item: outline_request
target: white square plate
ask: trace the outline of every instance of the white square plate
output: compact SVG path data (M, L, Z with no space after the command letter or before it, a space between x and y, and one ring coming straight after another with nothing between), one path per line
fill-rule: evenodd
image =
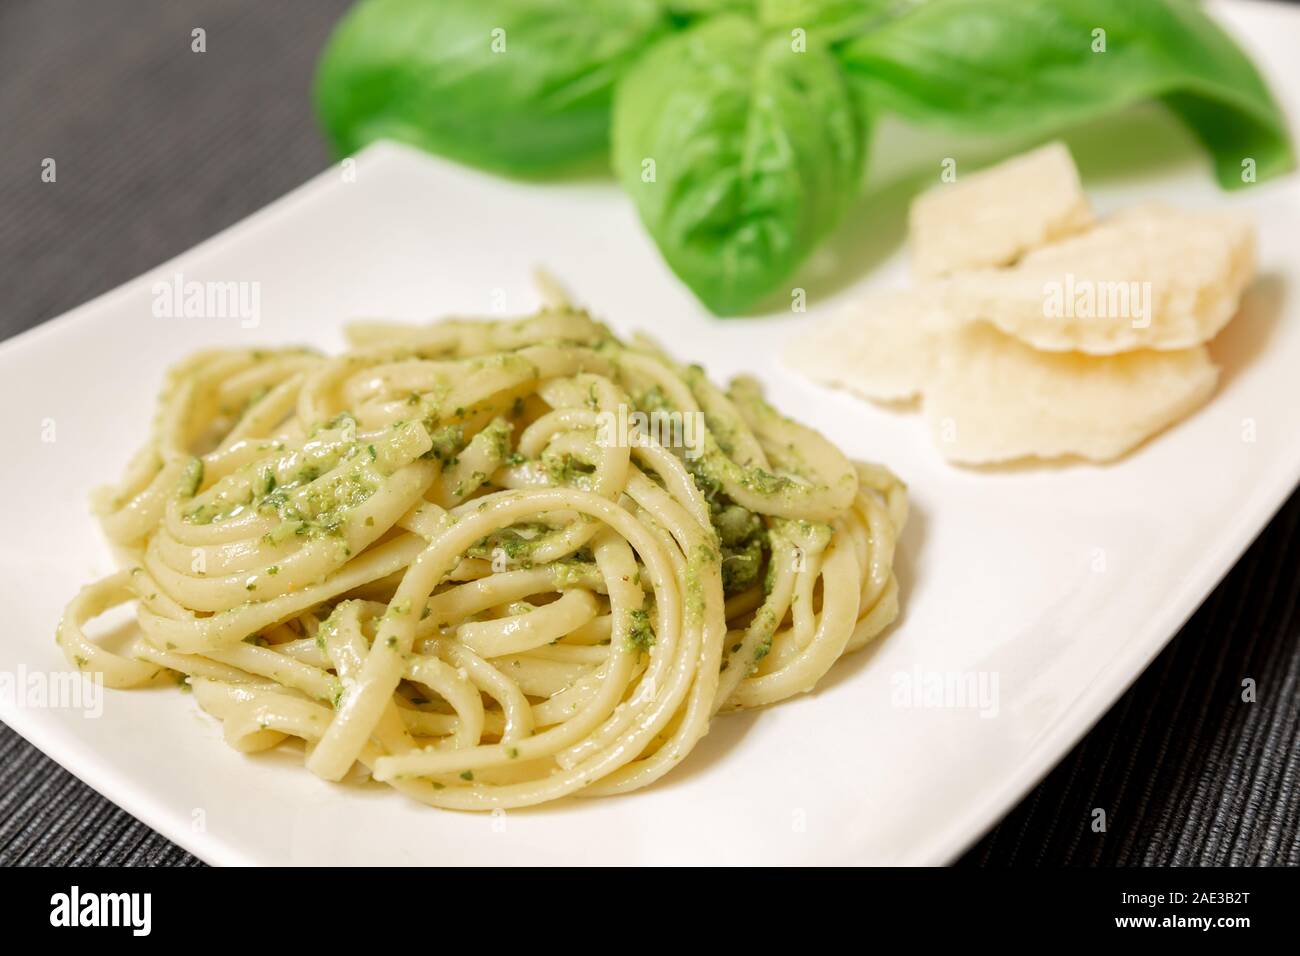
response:
M1084 733L1171 637L1290 493L1300 474L1300 188L1295 178L1228 195L1213 186L1206 161L1177 129L1148 110L1070 136L1096 204L1104 211L1146 197L1241 209L1258 222L1262 274L1242 313L1212 347L1225 372L1210 404L1118 465L965 471L943 464L915 415L890 413L805 383L779 364L783 343L860 289L902 281L902 260L888 240L898 234L903 187L887 189L859 211L799 280L810 296L809 313L746 321L711 320L665 269L626 200L611 183L523 186L394 147L377 146L359 158L353 183L333 169L250 219L127 285L0 347L0 407L5 407L0 599L7 612L0 671L64 670L52 638L62 607L80 586L114 567L85 504L90 486L115 477L144 437L161 373L170 362L203 345L304 342L338 349L341 322L359 316L415 318L531 309L530 270L542 263L620 333L647 329L678 357L701 361L715 379L750 371L764 380L777 407L820 429L854 456L886 462L911 485L914 512L899 558L905 611L898 625L870 648L839 663L814 693L756 713L721 718L683 766L650 789L619 798L571 801L498 819L428 809L384 788L323 784L288 755L240 756L186 695L168 691L106 692L102 716L2 702L0 718L97 790L212 863L936 863L950 860L1004 812ZM151 285L178 273L187 279L260 282L262 321L248 330L235 319L153 319ZM1264 4L1216 7L1260 59L1282 97L1300 92L1300 13ZM958 672L997 680L996 705L980 709L899 707L894 692L905 679ZM916 143L920 155L976 157L975 146ZM872 180L890 179L878 159Z

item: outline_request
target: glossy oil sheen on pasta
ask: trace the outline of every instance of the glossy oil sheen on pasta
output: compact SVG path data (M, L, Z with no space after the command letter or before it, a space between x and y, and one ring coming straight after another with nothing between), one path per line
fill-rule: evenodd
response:
M688 755L718 712L765 705L811 689L839 657L876 637L898 614L892 554L907 510L904 488L883 466L852 463L821 436L776 414L747 378L719 390L695 367L679 366L648 342L622 343L582 312L559 302L521 321L444 321L422 327L375 323L349 328L350 351L331 358L300 349L203 351L180 364L166 378L151 436L119 486L96 493L103 529L124 558L123 570L86 587L68 606L56 638L70 661L118 689L180 679L223 725L226 742L244 753L301 740L308 769L328 781L367 774L424 803L463 810L521 807L563 797L620 793L650 784ZM137 601L138 636L112 650L86 635L88 621L127 601ZM620 437L603 424L647 419L704 422L689 449L670 439L684 430L640 428Z

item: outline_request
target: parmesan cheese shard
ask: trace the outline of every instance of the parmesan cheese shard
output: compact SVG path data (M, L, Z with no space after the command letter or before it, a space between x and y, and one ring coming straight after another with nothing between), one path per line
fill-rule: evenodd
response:
M1010 269L973 271L952 277L945 300L960 318L989 320L1004 331L1042 350L1110 354L1133 349L1185 349L1212 339L1236 314L1242 294L1256 273L1253 231L1247 222L1231 214L1183 211L1148 203L1117 215L1085 233L1032 252Z
M910 213L910 238L912 249L912 271L917 278L930 278L970 269L1009 265L1035 248L1086 229L1094 222L1072 155L1062 143L1055 142L930 190L913 201Z
M1054 143L920 196L910 209L914 290L871 294L791 344L786 362L812 379L875 401L896 402L920 397L935 443L950 462L989 465L1023 459L1078 458L1104 462L1120 457L1198 408L1214 392L1219 373L1205 346L1233 318L1257 268L1252 224L1232 214L1146 204L1095 222L1066 147Z
M935 378L926 385L924 408L935 443L948 461L972 464L989 464L1025 458L1048 459L1072 455L1101 462L1116 459L1205 403L1213 391L1219 374L1203 345L1176 351L1140 350L1112 356L1040 352L980 321L954 329L948 336Z
M933 375L944 331L952 322L934 294L910 291L872 293L856 301L837 315L817 325L793 344L785 359L788 365L816 382L844 389L869 400L888 402L906 401L916 396Z

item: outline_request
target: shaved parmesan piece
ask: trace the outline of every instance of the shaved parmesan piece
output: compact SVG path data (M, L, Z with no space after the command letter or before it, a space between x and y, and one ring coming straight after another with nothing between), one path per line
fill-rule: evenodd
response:
M1236 314L1241 296L1255 273L1254 239L1249 223L1224 213L1186 212L1151 203L1120 214L1085 233L1027 254L1014 268L966 272L950 279L946 299L950 308L962 319L983 319L1039 349L1108 354L1134 349L1184 349L1210 340Z
M866 295L836 316L820 324L793 344L785 359L789 365L816 382L845 389L869 400L893 402L914 398L934 373L943 331L953 323L934 295L920 292L891 292Z
M1093 218L1072 157L1065 146L1057 141L992 167L929 190L914 201L909 215L913 274L925 279L968 269L1009 265L1031 250L1090 227Z
M926 387L924 407L936 445L949 461L974 464L995 463L1030 457L1045 459L1071 455L1104 462L1121 456L1201 405L1213 391L1219 374L1203 345L1177 351L1142 350L1106 357L1038 351L982 322L956 327L948 336L936 376Z

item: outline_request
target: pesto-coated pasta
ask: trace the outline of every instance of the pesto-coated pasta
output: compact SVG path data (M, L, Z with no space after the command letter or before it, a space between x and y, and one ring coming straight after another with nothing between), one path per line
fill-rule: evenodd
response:
M95 493L95 506L108 537L127 561L124 569L83 589L65 612L56 638L68 659L118 689L181 678L237 750L255 753L296 737L305 744L307 769L330 781L363 770L422 803L467 810L522 807L570 795L616 794L652 783L691 751L718 712L765 705L811 689L838 658L877 636L898 614L892 554L907 511L904 487L883 466L852 463L821 436L778 415L746 378L717 389L697 367L680 367L648 342L623 343L582 312L559 302L522 321L448 320L421 327L372 322L349 328L350 350L333 358L300 349L207 351L184 361L167 375L151 438L118 486ZM85 635L89 620L126 601L137 602L138 635L111 650Z

